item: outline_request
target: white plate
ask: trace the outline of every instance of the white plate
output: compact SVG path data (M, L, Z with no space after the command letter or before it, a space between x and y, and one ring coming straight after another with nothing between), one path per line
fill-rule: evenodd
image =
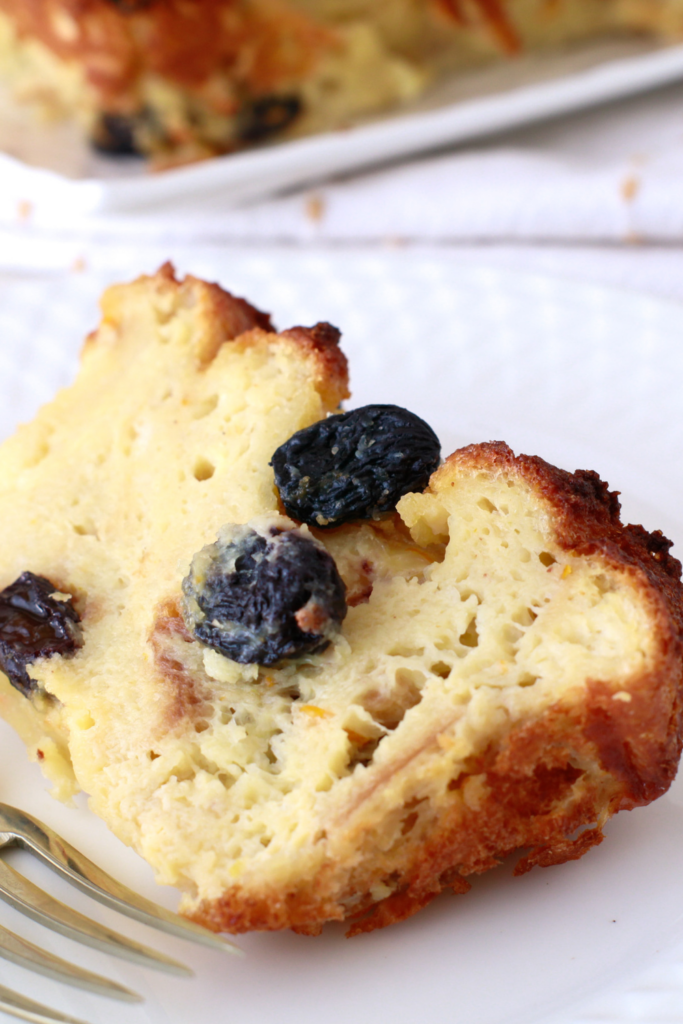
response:
M177 980L126 965L52 935L0 904L0 922L139 991L148 1001L132 1009L68 989L0 961L0 982L94 1024L265 1024L345 1024L356 1019L411 1024L427 1020L457 1024L626 1024L633 1021L680 1022L683 1010L683 873L680 869L683 828L683 784L676 783L669 794L648 808L618 815L608 826L606 842L582 860L513 879L509 863L475 881L470 895L440 898L408 923L348 942L334 925L318 940L282 934L243 936L244 960L226 959L127 922L36 871L44 883L86 912L191 963L198 975L193 981ZM626 518L683 538L683 482L680 471L683 429L680 383L683 373L683 307L634 294L463 265L454 259L403 255L205 252L187 256L182 269L210 276L272 311L279 326L329 319L344 328L356 403L387 401L405 404L427 417L441 435L446 451L469 441L498 438L569 468L596 468L623 493ZM3 434L71 373L82 334L96 319L94 300L103 280L122 275L119 267L102 265L98 274L0 278L0 406ZM0 799L32 810L126 883L172 907L174 892L154 887L149 869L90 816L83 800L72 810L52 801L36 766L28 764L21 743L4 724L0 729ZM25 854L12 854L26 868Z
M160 174L147 174L141 161L104 159L91 154L74 126L59 124L51 127L34 121L5 98L0 105L0 172L3 190L0 200L0 212L6 218L31 205L35 223L73 228L79 218L136 210L213 210L352 170L435 148L471 141L496 132L653 89L683 78L683 46L661 47L631 38L579 45L562 52L532 55L459 76L433 90L410 110L350 128L218 158Z

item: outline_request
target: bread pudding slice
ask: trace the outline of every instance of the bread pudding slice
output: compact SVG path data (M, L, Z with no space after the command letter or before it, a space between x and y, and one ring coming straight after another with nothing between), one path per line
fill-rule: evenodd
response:
M415 99L434 81L520 53L608 35L639 32L658 38L680 38L683 33L683 0L352 0L108 0L0 0L0 74L19 99L33 104L47 117L76 117L95 147L109 153L150 155L157 168L194 160L269 141L333 129Z
M443 887L465 892L468 878L523 850L517 872L578 857L598 841L611 814L655 800L672 782L681 750L682 618L680 567L663 536L620 524L618 499L591 471L570 474L494 442L461 449L438 468L423 492L404 494L393 514L331 527L303 526L283 516L270 465L273 452L299 430L324 419L347 394L346 365L330 325L275 333L254 307L194 278L178 281L167 266L156 275L105 292L102 324L87 340L78 379L0 449L0 524L12 543L0 552L0 604L24 572L44 580L54 606L69 601L80 619L71 650L59 649L27 661L25 681L0 674L0 712L14 724L63 797L79 785L111 829L150 862L159 881L183 889L183 912L216 930L284 929L316 934L327 920L349 920L352 934L400 920L426 905ZM268 663L242 662L196 636L187 609L189 584L208 579L207 559L228 540L252 535L307 545L339 571L347 608L318 644ZM308 637L317 632L319 613L308 604L297 621Z

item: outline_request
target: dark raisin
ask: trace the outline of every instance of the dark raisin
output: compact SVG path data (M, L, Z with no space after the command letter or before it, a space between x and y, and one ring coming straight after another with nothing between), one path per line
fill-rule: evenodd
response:
M14 583L0 592L0 668L8 677L12 685L28 697L39 685L29 677L25 667L36 659L56 654L71 654L82 644L79 616L70 599L54 597L59 589L47 579L25 571Z
M132 156L140 156L141 152L136 139L137 132L140 122L140 115L127 115L104 112L100 117L91 135L91 144L97 151L111 155Z
M190 573L183 582L185 621L195 637L235 661L245 664L272 665L282 660L323 651L346 615L345 588L332 558L318 541L296 529L283 516L267 515L251 521L251 525L224 527L215 543L202 549L193 559Z
M271 95L254 100L243 107L238 118L236 129L237 138L244 142L257 142L287 128L300 114L302 110L302 101L297 95Z
M313 526L332 527L351 520L378 518L382 514L393 510L401 496L409 492L423 490L440 461L440 443L432 429L415 414L394 405L371 405L346 413L334 415L300 431L276 450L271 461L283 504L289 516Z

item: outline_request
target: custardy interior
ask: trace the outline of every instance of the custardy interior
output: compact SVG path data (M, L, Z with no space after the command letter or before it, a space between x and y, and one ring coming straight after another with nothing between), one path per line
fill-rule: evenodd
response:
M370 525L329 540L331 550L344 547L338 562L343 573L362 543L375 550L364 558L379 568L368 601L350 608L340 637L327 652L281 670L244 668L196 645L178 654L197 676L204 670L221 684L206 687L214 691L181 752L174 737L154 745L151 785L135 806L143 852L152 863L164 863L167 881L194 879L205 898L216 898L237 879L244 886L284 888L323 869L330 861L348 864L361 855L358 835L382 855L373 893L376 900L390 892L382 878L393 873L392 850L402 851L407 822L416 835L454 801L449 786L481 752L520 721L539 716L558 701L579 701L588 677L612 680L617 700L630 700L625 687L647 667L652 644L649 608L634 598L630 582L597 561L571 557L557 548L548 511L520 480L481 471L456 480L453 489L444 471L445 490L433 496L409 495L398 506L416 536L431 547L402 552L404 562L394 571ZM211 838L168 850L168 831L181 833L199 805L204 809ZM128 790L127 770L122 768L119 785ZM219 848L226 858L220 867L214 854Z
M456 455L436 472L426 493L405 495L394 518L318 532L348 585L349 609L341 633L325 652L276 669L239 665L191 640L180 615L181 585L192 558L227 523L243 523L279 508L268 459L290 434L336 408L346 392L345 372L333 344L319 344L303 331L277 335L255 326L232 341L218 290L189 279L178 284L168 270L105 294L102 325L86 344L79 378L0 451L0 523L12 542L0 552L0 589L28 568L74 596L83 620L85 643L75 656L39 661L29 668L42 692L28 701L0 675L0 711L17 727L63 797L79 785L114 832L147 858L161 880L186 891L185 907L273 900L319 885L325 906L311 913L310 921L346 915L390 895L401 884L406 858L455 807L477 808L486 784L476 759L524 723L540 721L549 710L581 704L589 684L600 680L617 710L632 701L632 690L659 667L662 605L640 569L594 548L580 553L558 533L558 509L521 463L486 445ZM603 772L576 749L566 753L573 774L562 800L570 805L574 781ZM251 920L225 910L218 927L280 926L265 919ZM309 924L304 912L286 923Z

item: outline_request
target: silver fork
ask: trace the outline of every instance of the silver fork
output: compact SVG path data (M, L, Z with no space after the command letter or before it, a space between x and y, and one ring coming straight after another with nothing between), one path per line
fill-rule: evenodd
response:
M30 852L86 894L119 912L167 933L216 949L241 954L241 950L232 943L133 892L107 874L48 827L27 813L0 803L0 849L18 846ZM177 961L98 924L52 897L0 859L0 898L36 921L72 939L144 966L152 967L177 975L192 976L192 971ZM129 989L103 977L84 970L45 951L0 926L0 956L29 969L98 994L130 1002L139 1002L142 998ZM84 1024L49 1008L41 1005L0 985L0 1011L37 1024Z

